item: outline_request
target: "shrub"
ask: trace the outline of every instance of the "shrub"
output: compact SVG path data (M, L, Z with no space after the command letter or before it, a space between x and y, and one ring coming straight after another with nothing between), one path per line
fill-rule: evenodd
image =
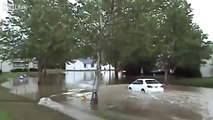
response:
M18 69L12 69L11 72L28 72L28 69L24 68L26 69L16 68ZM39 70L36 68L29 68L29 71L35 72Z
M29 70L25 69L18 68L16 69L12 69L11 72L27 72Z
M40 71L36 68L30 68L29 71L34 72Z

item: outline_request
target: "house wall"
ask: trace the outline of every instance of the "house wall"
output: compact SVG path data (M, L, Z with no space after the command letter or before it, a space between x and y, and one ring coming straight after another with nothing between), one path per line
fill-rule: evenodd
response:
M201 66L200 70L202 75L202 77L212 77L213 75L213 58L212 58L208 60L206 60L206 64L202 65Z
M91 64L87 64L86 68L83 69L86 70L96 70L96 66L98 65L94 64L93 67Z
M81 61L78 60L74 63L69 63L71 62L67 63L66 64L66 70L69 70L67 71L72 70L96 70L97 65L95 63L93 67L91 64L86 64L86 68L84 65ZM101 66L101 70L112 70L116 69L112 66L108 64L107 65L103 65Z
M11 72L9 71L13 69L13 64L12 66L11 62L5 61L6 62L1 62L1 68L0 68L2 71L3 72Z
M115 69L112 65L108 64L107 65L103 65L101 66L101 70L114 70Z
M71 63L71 62L66 63L65 69L68 70L84 70L84 65L81 61L77 60L76 61L75 63Z
M5 62L0 62L0 68L2 71L3 72L10 72L10 70L19 68L23 69L27 67L28 66L19 65L21 66L14 67L14 64L8 61L3 61ZM34 62L30 62L29 64L29 68L38 68L38 65L33 63Z
M66 70L95 70L96 68L96 64L94 64L93 68L91 64L86 64L86 68L84 65L81 61L77 60L76 61L75 63L71 63L71 62L66 63L66 67L65 65Z

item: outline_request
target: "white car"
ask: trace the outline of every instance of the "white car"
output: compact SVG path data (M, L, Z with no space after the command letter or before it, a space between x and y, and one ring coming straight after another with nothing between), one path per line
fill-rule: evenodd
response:
M164 89L163 84L159 83L157 80L153 79L138 79L136 80L131 84L128 86L128 89L132 91L140 91L148 93L155 92L164 92Z

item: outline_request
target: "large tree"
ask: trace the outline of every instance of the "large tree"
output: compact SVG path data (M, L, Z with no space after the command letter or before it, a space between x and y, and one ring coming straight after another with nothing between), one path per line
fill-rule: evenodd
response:
M39 69L41 72L48 63L60 63L64 64L64 63L72 58L75 53L75 49L77 49L76 40L73 36L77 23L77 22L74 16L74 4L69 3L65 0L56 0L52 1L46 0L39 1L35 0L23 1L25 0L20 0L10 3L14 6L20 6L15 9L11 9L9 12L9 17L4 22L3 30L3 34L1 39L1 43L4 47L2 54L3 59L7 60L8 59L12 60L17 58L22 59L35 59L38 61Z
M207 40L207 35L203 33L199 26L192 22L193 16L192 10L190 6L185 0L167 1L162 0L163 2L161 9L160 8L161 14L160 12L159 31L157 32L158 38L157 40L156 38L156 46L159 51L156 52L161 60L161 63L163 63L163 69L165 70L165 74L167 74L169 68L170 69L174 69L176 74L181 68L185 71L180 71L181 73L175 75L192 76L200 76L200 64L204 63L203 62L203 59L207 59L210 57L211 51L210 46L210 42L205 42L206 38Z
M203 59L207 59L210 57L211 51L209 42L204 42L206 36L195 23L192 22L193 15L189 4L184 0L160 0L156 1L144 0L124 0L126 1L118 0L101 0L101 2L93 1L87 1L80 7L79 11L80 15L78 16L81 21L81 36L83 36L81 42L84 41L84 45L92 51L101 51L102 56L104 61L112 64L116 67L119 63L123 63L127 69L140 71L141 67L145 68L144 72L149 71L153 68L157 60L163 63L163 68L166 72L170 69L179 68L189 69L198 71ZM192 58L194 62L187 62ZM130 69L133 65L137 69ZM189 53L190 58L186 57ZM136 71L131 72L136 74ZM100 16L101 18L101 24L100 21Z

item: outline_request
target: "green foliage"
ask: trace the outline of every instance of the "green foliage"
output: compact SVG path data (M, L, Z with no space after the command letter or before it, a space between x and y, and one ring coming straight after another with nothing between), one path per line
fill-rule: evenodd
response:
M11 72L28 72L28 69L27 68L23 69L17 68L19 69L12 69ZM35 72L39 70L36 68L29 68L30 73L31 72Z
M193 16L193 14L189 4L186 1L182 0L178 0L176 1L164 2L164 7L160 10L162 15L160 15L159 30L157 33L157 38L155 42L155 44L157 48L156 55L158 55L158 63L162 64L161 65L161 68L168 68L172 69L177 68L192 70L199 71L200 65L205 63L204 59L208 59L210 58L212 53L211 42L203 42L207 40L207 35L203 33L199 26L192 22Z
M27 72L29 70L27 69L12 69L11 72Z
M203 41L208 38L197 25L192 22L193 15L189 4L185 0L169 1L161 0L157 1L139 0L128 0L124 1L116 0L109 1L103 0L99 3L101 11L98 11L98 3L95 1L87 1L81 8L82 12L87 19L84 19L84 25L82 27L84 39L88 39L87 43L96 49L101 48L105 62L109 62L115 65L120 61L125 64L133 64L137 66L154 66L155 62L162 63L161 68L169 68L182 67L186 68L199 69L200 64L204 63L203 59L209 59L212 51L210 47L211 43ZM101 13L102 21L101 25L98 23L99 19ZM102 25L102 29L98 28Z
M39 65L44 66L48 63L63 63L71 58L74 52L75 41L73 36L77 21L74 17L74 11L73 9L74 5L68 4L66 0L62 1L53 1L45 0L39 1L35 0L27 1L21 0L13 4L23 6L22 8L10 11L10 16L4 23L3 30L3 34L1 43L4 47L2 54L2 58L6 60L7 59L18 59L16 58L25 59L35 59L39 61Z
M96 57L97 53L100 53L104 63L110 63L116 67L120 62L124 65L131 64L140 68L141 66L150 70L157 62L160 68L167 69L173 68L195 69L199 69L201 64L205 63L204 59L209 59L212 53L211 42L207 41L206 42L207 36L199 27L199 26L192 22L193 14L190 5L184 0L159 0L155 1L147 0L102 0L96 1L90 0L84 1L74 4L69 3L65 0L60 1L58 0L53 1L45 0L40 1L34 0L29 1L19 0L19 2L15 3L23 7L14 11L10 11L10 16L7 20L3 22L3 32L0 44L3 45L2 56L5 60L18 58L25 59L35 59L39 61L39 66L53 65L57 63L61 64L74 58L90 56Z

